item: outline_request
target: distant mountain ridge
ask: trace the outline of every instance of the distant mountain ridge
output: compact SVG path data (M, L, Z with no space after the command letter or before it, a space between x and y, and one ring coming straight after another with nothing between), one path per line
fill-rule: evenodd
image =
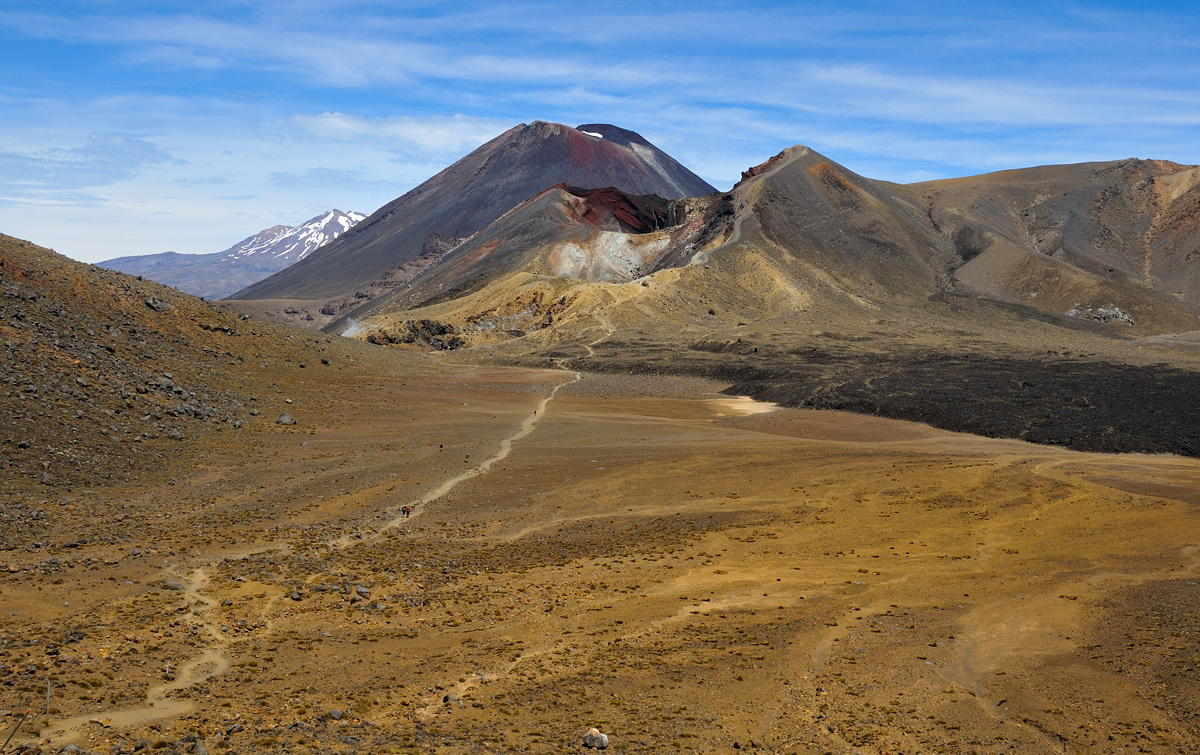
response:
M360 213L332 209L297 226L275 225L243 240L223 251L210 254L182 254L174 252L117 258L97 263L101 266L129 274L143 276L194 295L210 299L222 298L305 258L317 249L344 234L367 216Z

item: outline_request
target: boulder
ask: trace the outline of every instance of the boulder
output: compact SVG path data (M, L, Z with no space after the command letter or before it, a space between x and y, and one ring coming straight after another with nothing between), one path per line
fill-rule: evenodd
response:
M583 738L583 746L588 748L597 749L606 749L609 745L608 735L601 733L597 728L591 728Z

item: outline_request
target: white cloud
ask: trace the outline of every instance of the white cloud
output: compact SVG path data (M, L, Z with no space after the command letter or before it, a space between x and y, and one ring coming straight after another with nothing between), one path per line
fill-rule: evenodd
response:
M1128 88L1107 82L1086 87L1000 77L933 76L914 72L888 72L871 65L835 65L807 64L799 66L793 84L784 86L784 91L804 91L821 95L810 108L816 112L913 123L976 123L1029 127L1041 125L1061 126L1079 124L1148 122L1181 125L1200 125L1200 94L1141 87ZM774 104L786 104L780 98Z
M416 149L436 154L456 153L464 154L516 124L498 119L469 117L464 115L419 117L360 117L338 112L327 112L316 115L298 115L294 119L304 130L315 136L346 141L357 140L368 140Z
M268 226L300 222L332 207L368 213L424 180L462 155L444 149L473 148L477 143L463 144L473 129L464 119L443 118L436 154L409 142L410 155L400 154L398 141L366 135L321 135L300 126L300 119L247 103L150 97L70 103L46 100L21 112L23 120L0 121L0 144L19 144L21 149L0 153L0 231L55 248L69 256L93 262L118 256L170 251L199 253L217 251ZM73 124L90 124L106 129L93 135L69 130ZM135 123L152 132L135 136L123 131Z

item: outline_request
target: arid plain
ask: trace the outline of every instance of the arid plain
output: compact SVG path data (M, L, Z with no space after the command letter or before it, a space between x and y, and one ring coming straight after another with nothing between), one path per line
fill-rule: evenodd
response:
M357 365L284 386L298 425L249 424L255 443L210 441L167 486L149 479L79 492L47 510L40 539L54 543L80 537L78 507L87 506L94 529L84 544L46 554L11 550L1 588L4 681L0 702L10 726L29 705L36 715L16 739L54 753L69 741L103 753L149 747L164 751L562 752L578 749L589 726L601 729L617 752L1188 752L1200 747L1197 612L1200 462L1172 456L1086 454L848 414L776 408L717 394L724 385L693 380L459 365L424 355L347 346Z

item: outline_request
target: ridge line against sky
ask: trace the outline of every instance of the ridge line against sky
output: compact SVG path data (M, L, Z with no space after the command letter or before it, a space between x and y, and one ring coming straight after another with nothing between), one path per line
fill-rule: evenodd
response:
M907 182L1043 164L1145 157L1200 164L1200 10L1186 3L1156 3L1149 11L1125 2L972 4L893 2L650 3L626 14L592 3L557 3L211 2L185 8L147 1L65 0L50 5L21 1L0 5L0 66L0 232L25 238L85 261L164 251L211 253L273 224L292 225L330 208L369 213L514 124L538 119L566 123L608 122L637 131L719 188L728 188L743 170L798 142L868 177Z

